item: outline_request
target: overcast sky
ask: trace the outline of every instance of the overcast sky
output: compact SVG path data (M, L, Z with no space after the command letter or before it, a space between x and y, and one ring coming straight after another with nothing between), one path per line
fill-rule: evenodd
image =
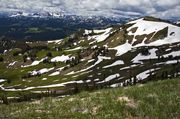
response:
M131 15L141 15L143 16L148 15L152 15L157 17L170 18L174 17L179 18L180 16L180 0L0 0L0 12L18 11L31 12L62 12L66 14L83 15L87 15L85 16L92 15L112 16L128 14Z

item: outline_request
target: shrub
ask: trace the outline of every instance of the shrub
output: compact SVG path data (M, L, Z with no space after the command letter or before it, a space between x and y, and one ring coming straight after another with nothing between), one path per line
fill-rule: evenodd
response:
M52 57L52 53L50 52L49 52L45 55L48 57Z
M23 55L23 61L26 62L27 60L27 55Z
M13 52L13 56L17 56L22 52L18 51L14 51L16 52Z
M148 48L143 48L145 49L141 49L141 54L145 56L148 56L150 54Z
M4 60L4 58L2 57L0 57L0 62L3 62Z
M10 84L12 82L11 79L7 79L7 83Z
M44 58L43 63L50 63L49 59L45 59Z

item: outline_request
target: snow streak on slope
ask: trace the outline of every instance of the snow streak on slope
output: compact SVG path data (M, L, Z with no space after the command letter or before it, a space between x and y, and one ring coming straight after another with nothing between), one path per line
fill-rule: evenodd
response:
M142 59L143 60L155 59L158 58L156 54L156 51L159 49L154 48L150 50L149 51L150 54L146 56L141 54L139 54L132 60L134 64L135 63L141 63Z
M46 57L42 59L38 61L39 60L33 61L35 62L31 62L33 63L29 65L24 65L26 66L22 65L21 67L29 67L38 65L42 62L48 58Z
M55 76L60 74L60 72L58 71L55 72L49 75L50 76Z
M0 83L3 82L7 81L4 79L0 79Z
M114 48L109 48L112 49L117 50L116 56L120 56L126 53L132 49L132 46L127 40L126 43L122 45L118 46Z
M119 65L123 65L124 63L124 61L120 60L116 61L113 63L113 64L105 66L102 68L107 68Z
M95 42L101 42L107 39L112 32L111 33L112 28L108 28L104 30L85 30L85 31L84 35L88 35L88 40L94 39L94 40L91 44ZM97 34L99 35L95 35L91 36L88 34Z
M46 73L53 70L55 68L53 67L54 68L51 68L47 69L49 68L44 68L38 71L35 70L31 72L28 72L33 76Z
M58 56L56 57L51 59L51 62L65 62L72 59L72 57L67 56L63 55L62 56Z
M155 69L151 69L143 72L137 75L137 78L141 80L143 80L150 76L150 75L154 75L154 71L156 71L160 69L161 68L157 68Z
M172 57L180 56L180 51L174 51L170 53L162 56L165 56L163 57L174 56Z
M90 70L90 71L89 72L93 71L89 69L91 69L92 68L99 64L104 60L111 60L111 57L99 56L98 55L98 60L92 65L84 69L81 69L81 70L74 72L76 71L73 71L65 75L72 75L83 72L87 71Z

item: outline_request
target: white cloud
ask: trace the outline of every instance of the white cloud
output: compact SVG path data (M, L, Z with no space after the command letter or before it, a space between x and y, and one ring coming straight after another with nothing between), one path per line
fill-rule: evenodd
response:
M53 12L59 12L63 11L67 14L84 15L97 15L110 16L117 15L132 14L136 14L144 16L145 15L155 15L155 16L168 18L173 17L179 18L180 16L179 11L180 13L180 0L0 0L0 10L1 12L6 11L16 11L37 12L48 12L46 11Z
M178 0L156 0L158 1L154 1L158 6L163 7L172 7L176 6L180 4L180 1Z

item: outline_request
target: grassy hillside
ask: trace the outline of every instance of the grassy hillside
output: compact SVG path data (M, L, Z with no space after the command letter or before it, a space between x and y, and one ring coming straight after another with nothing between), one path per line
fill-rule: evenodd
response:
M180 109L179 111L180 103L180 77L175 79L161 80L162 81L152 82L142 85L142 84L130 87L123 88L105 89L92 92L83 92L76 95L63 98L44 98L40 100L29 102L24 102L7 105L0 105L0 118L2 119L6 118L7 119L11 118L16 119L65 119L70 118L85 119L89 118L106 119L119 119L130 118L153 119L157 118L162 119L168 119L172 118L176 119L180 118Z
M43 42L45 41L27 42L23 44L19 44L10 40L9 43L5 40L0 43L3 46L13 46L5 50L0 55L0 103L7 103L27 101L52 96L70 95L86 91L90 91L110 87L124 87L139 84L143 84L150 81L156 81L160 79L175 78L180 76L180 30L178 26L165 22L159 20L155 18L145 18L141 18L123 25L102 29L84 30L80 30L66 38L58 40ZM35 31L39 29L31 29L31 31Z

